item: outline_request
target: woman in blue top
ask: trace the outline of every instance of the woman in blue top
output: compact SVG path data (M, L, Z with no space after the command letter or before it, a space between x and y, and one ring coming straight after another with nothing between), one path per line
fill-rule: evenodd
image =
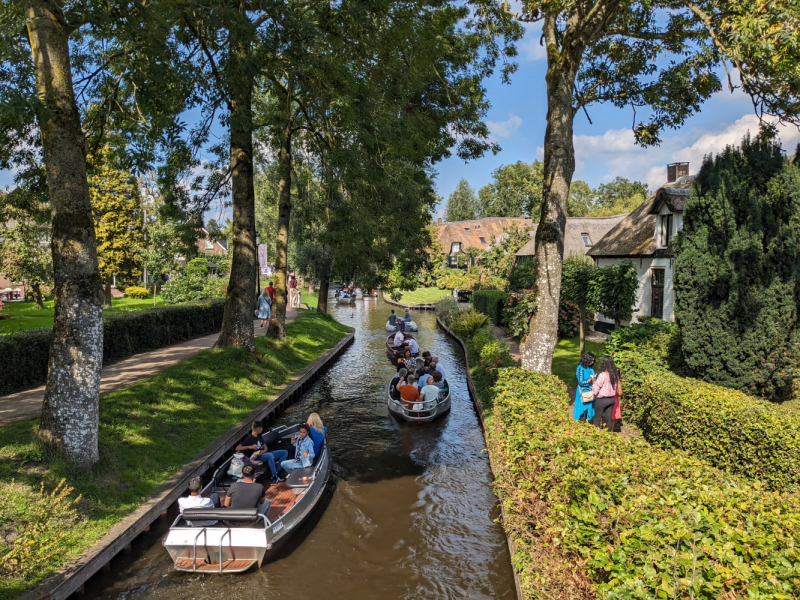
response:
M272 302L267 288L264 288L263 292L258 298L258 317L261 321L260 325L262 328L269 323L271 316L271 304Z
M309 467L313 464L314 457L315 457L313 441L309 436L310 428L308 425L304 424L300 426L298 434L290 440L295 447L295 458L292 460L286 460L282 461L281 465L284 470L288 472L294 469Z
M315 456L319 456L322 450L322 446L324 441L327 430L324 426L320 416L316 413L309 414L308 421L307 421L310 427L309 433L314 445L314 452Z
M582 392L591 391L596 373L593 367L595 360L594 354L590 352L584 352L581 356L580 363L576 369L576 374L578 385L576 389L574 405L574 419L591 421L594 415L594 400L584 403L581 396Z

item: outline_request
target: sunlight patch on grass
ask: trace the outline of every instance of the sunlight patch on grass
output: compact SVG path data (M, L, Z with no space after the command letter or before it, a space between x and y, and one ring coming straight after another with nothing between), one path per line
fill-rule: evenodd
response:
M569 386L577 386L577 381L575 374L576 368L579 362L580 356L579 350L580 346L580 341L578 337L572 338L559 339L556 346L554 354L551 372L556 375ZM586 341L586 349L598 357L604 352L604 344L600 344L588 341Z
M400 303L412 305L417 304L423 304L434 303L441 299L452 295L452 292L448 290L442 290L438 288L424 288L420 287L413 291L403 292L399 301Z

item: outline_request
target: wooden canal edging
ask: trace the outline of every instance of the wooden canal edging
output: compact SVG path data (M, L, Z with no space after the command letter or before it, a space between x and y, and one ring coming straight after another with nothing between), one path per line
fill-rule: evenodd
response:
M270 423L290 405L294 403L344 351L353 342L355 333L351 327L350 332L332 348L326 351L295 376L278 396L264 402L255 408L244 418L219 436L191 461L160 486L140 507L117 524L96 544L23 597L41 600L64 600L76 592L81 592L85 583L108 564L120 552L129 548L134 539L143 533L185 494L190 479L202 475L222 463L225 456L248 432L253 421L260 420Z
M475 389L471 376L466 347L462 339L449 329L437 316L436 318L437 324L447 335L459 344L463 351L466 368L467 381L469 392L479 418L481 424L481 428L485 431L485 415L482 402ZM514 568L512 563L512 570L514 574L515 586L518 600L523 600L519 574ZM504 531L509 549L512 559L516 551L515 545L512 539L505 530L504 526ZM495 468L491 453L487 447L487 452L489 456L490 465L493 475L495 472ZM504 525L506 518L505 510L502 503L502 499L498 498L500 501L501 514Z
M435 310L437 304L432 303L409 305L400 303L394 301L386 296L386 294L382 292L383 299L386 303L406 309L411 310Z

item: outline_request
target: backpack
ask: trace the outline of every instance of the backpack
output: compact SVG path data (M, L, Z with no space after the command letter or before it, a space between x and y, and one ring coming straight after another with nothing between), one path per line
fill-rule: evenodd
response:
M235 453L231 461L227 474L235 478L239 479L243 478L242 474L242 470L244 466L244 453Z

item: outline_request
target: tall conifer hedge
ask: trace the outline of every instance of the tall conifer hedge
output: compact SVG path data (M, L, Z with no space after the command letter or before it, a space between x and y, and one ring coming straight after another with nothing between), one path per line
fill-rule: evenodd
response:
M681 348L686 367L699 378L771 399L784 398L796 372L798 332L797 310L800 299L800 168L782 155L780 148L768 134L754 138L746 137L739 148L729 147L713 159L706 157L683 212L683 230L675 240L675 317L681 329Z

